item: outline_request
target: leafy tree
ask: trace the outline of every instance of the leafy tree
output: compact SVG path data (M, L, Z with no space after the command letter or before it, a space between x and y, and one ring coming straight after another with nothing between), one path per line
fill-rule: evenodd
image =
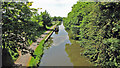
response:
M53 21L57 21L57 17L55 17L57 16L53 17Z
M37 9L33 8L31 8L29 7L33 4L30 2L3 2L2 5L2 23L1 21L2 25L2 44L3 52L2 50L3 54L5 60L6 59L5 57L6 53L10 53L10 55L14 61L13 62L16 60L19 55L18 54L18 50L19 50L24 54L29 52L30 53L31 51L32 50L27 47L30 46L30 42L28 41L32 41L35 42L38 37L40 37L40 34L44 31L43 26L43 20L44 22L44 23L49 24L46 22L50 22L51 20L49 14L45 11L44 13L43 11L43 15L41 14L40 16L37 12ZM3 63L3 65L5 64L6 66L6 63ZM7 60L6 62L8 62ZM45 13L45 16L44 14Z
M91 60L92 63L93 61L96 65L100 66L104 66L111 67L109 66L116 67L120 67L120 60L119 58L120 54L119 50L120 50L120 31L119 24L120 26L120 10L119 12L120 3L118 2L112 3L114 2L104 2L106 3L100 2L79 2L78 0L77 4L73 5L72 10L72 11L68 13L68 17L66 18L64 18L64 22L65 28L71 32L72 33L72 37L71 38L79 41L81 47L85 48L84 55L89 57Z
M53 21L62 21L63 18L59 16L58 17L54 16L53 19Z
M43 12L41 12L42 19L43 23L43 27L46 29L47 29L46 26L50 26L51 24L51 20L50 16L46 10Z

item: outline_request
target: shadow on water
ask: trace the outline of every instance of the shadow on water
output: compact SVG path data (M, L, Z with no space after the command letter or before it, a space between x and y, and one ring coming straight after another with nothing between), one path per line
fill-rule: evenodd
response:
M88 60L88 59L83 56L80 55L80 49L81 49L79 45L76 41L69 39L68 32L66 32L64 27L63 24L63 22L60 26L59 24L59 30L58 32L54 32L51 36L49 40L46 42L44 46L45 46L44 54L41 60L40 67L43 66L93 66L93 64L91 64Z
M50 42L46 42L44 46L44 49L49 49L51 46L53 42L52 38L53 39L52 37L47 40Z
M55 34L58 34L58 32L55 32Z
M71 41L75 41L73 42L71 43L73 44L66 44L65 47L65 51L67 52L68 56L75 67L76 66L92 66L94 65L90 64L89 60L85 57L80 55L80 52L83 52L80 50L83 50L83 47L82 49L76 41L72 40Z

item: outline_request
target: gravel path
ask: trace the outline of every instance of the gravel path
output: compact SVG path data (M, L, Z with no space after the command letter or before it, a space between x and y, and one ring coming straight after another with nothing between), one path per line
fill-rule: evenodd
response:
M15 64L21 64L23 66L27 66L28 63L30 59L31 55L28 53L24 55L21 54L21 52L19 52L19 56L20 55L16 61L15 60ZM41 42L48 34L52 28L53 30L56 26L55 24L54 26L50 28L51 29L47 31L43 34L42 33L41 38L39 38L38 37L37 42L35 42L32 43L29 48L32 48L30 49L35 50L37 47L38 46L37 43L38 42Z

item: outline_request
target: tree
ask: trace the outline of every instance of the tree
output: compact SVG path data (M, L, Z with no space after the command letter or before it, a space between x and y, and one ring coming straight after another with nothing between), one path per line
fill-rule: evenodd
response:
M37 41L35 39L40 36L40 31L39 29L38 31L39 27L43 27L40 25L42 21L41 16L37 13L37 9L32 9L28 7L32 4L28 2L25 3L23 2L3 2L2 5L2 23L1 21L2 25L2 49L3 51L1 52L6 53L11 53L9 54L15 62L15 60L16 60L19 55L18 54L18 48L22 53L23 55L26 51L29 52L32 50L27 47L31 45L30 44L29 40L35 42L33 41ZM5 59L6 59L6 56L5 55L7 54L3 54ZM4 63L3 63L3 65L7 65ZM8 62L9 61L5 61L3 62Z
M96 63L96 65L101 66L106 66L111 67L109 66L116 67L120 67L120 34L120 11L119 6L120 8L120 2L104 2L106 3L100 2L77 2L77 4L73 5L72 10L68 15L67 18L64 18L64 24L66 29L70 30L72 36L71 38L79 41L81 47L85 48L83 54L91 59L91 61Z
M57 21L57 17L55 17L57 16L53 17L53 21Z
M46 12L41 12L42 19L43 23L44 29L48 29L45 27L51 25L51 20L50 16L46 10L44 11Z
M63 18L59 16L58 17L54 16L53 19L53 21L62 21Z

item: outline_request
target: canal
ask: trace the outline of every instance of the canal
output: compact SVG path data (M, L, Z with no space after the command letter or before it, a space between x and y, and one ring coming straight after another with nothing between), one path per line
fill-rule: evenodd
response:
M58 32L54 32L45 44L44 46L45 46L44 50L44 54L41 60L40 66L92 66L94 65L90 63L86 57L80 55L80 51L81 49L79 45L76 41L70 39L67 32L66 31L64 26L63 23L60 25L59 26L59 30Z

